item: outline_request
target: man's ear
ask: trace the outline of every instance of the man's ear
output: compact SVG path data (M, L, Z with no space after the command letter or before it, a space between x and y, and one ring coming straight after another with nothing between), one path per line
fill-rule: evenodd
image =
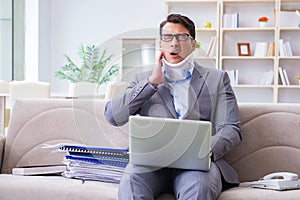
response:
M192 40L191 43L192 41L192 47L194 51L196 48L196 40Z

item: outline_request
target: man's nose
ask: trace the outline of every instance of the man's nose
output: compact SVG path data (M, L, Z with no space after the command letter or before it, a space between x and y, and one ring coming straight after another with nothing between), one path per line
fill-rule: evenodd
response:
M174 36L171 42L171 46L177 46L179 44L178 40L176 36Z

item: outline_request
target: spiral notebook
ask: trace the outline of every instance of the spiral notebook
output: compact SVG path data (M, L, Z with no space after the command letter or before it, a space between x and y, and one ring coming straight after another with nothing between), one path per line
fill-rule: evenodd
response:
M114 148L107 148L90 146L80 145L65 144L61 144L58 148L62 151L68 152L66 153L69 154L64 157L68 160L76 160L106 165L109 165L122 167L126 167L129 161L129 153L128 149Z

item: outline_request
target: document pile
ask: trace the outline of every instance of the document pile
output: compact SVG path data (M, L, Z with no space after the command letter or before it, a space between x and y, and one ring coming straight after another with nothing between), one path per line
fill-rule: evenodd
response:
M95 180L104 182L115 183L119 183L124 172L125 168L129 162L129 154L128 149L107 148L88 146L83 145L63 144L56 144L57 151L62 151L66 152L63 163L67 166L67 170L66 170L61 174L68 178L75 178L85 180Z

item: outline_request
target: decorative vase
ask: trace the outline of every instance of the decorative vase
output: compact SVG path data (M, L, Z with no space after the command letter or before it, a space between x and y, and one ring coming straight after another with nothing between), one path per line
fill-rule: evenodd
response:
M94 83L84 82L78 82L76 83L69 83L69 97L92 97L97 95L98 93L98 84Z
M259 22L261 28L262 27L266 27L267 23L268 22Z
M299 84L300 86L300 79L298 79Z

